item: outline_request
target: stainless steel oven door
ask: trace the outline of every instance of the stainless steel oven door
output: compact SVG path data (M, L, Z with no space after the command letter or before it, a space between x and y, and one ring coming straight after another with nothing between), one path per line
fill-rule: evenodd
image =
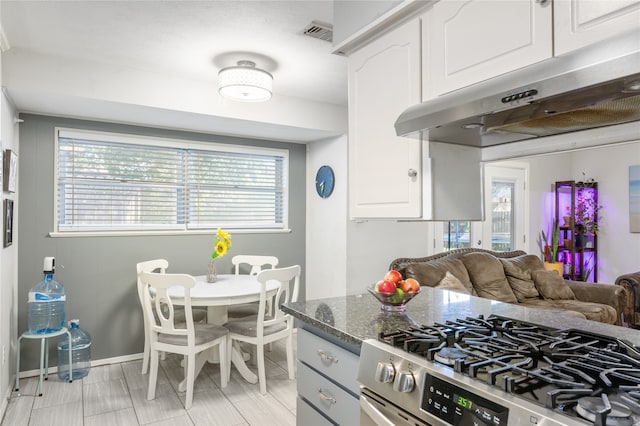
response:
M409 425L413 426L417 424L422 425L430 426L430 424L416 418L410 414L396 406L386 401L366 388L361 388L360 400L360 426L394 426Z

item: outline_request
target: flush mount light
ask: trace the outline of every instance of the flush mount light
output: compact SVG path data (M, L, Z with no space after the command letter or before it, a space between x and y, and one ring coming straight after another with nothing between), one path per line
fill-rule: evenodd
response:
M237 66L226 67L220 70L218 75L219 93L226 98L238 101L251 102L257 102L269 100L272 94L272 75L266 71L257 68L254 62L246 60L237 61Z

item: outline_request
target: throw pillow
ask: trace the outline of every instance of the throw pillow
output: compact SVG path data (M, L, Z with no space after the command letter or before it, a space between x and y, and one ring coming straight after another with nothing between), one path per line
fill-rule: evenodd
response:
M521 303L527 300L540 297L535 285L529 269L520 261L523 256L519 256L512 258L501 258L499 259L503 266L507 280L512 290L518 301ZM538 260L537 256L533 256Z
M424 262L412 263L405 266L403 273L403 278L414 278L423 286L435 287L445 276L448 271L459 280L466 289L468 293L475 295L467 270L465 266L460 259L450 258L443 258L441 259L436 259Z
M536 270L531 272L531 274L537 289L542 295L544 299L559 300L574 300L576 299L575 295L569 286L565 283L563 278L558 275L556 271Z
M453 275L448 271L446 271L445 276L438 284L435 288L448 290L470 294L470 293L461 282L458 278Z
M510 286L505 275L503 266L496 256L483 252L473 252L464 255L461 259L467 269L470 278L474 288L479 296L485 298L510 303L517 303L517 299Z

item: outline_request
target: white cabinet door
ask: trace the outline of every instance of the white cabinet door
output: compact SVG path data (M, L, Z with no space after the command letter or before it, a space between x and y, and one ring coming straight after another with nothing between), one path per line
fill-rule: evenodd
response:
M554 9L554 39L555 55L559 55L600 41L627 31L635 31L640 38L640 0L555 0Z
M497 0L461 0L459 1L440 1L423 15L423 62L425 71L424 75L423 98L425 100L552 57L552 1L520 0L501 1Z
M394 122L403 110L420 101L420 21L415 19L373 41L350 55L348 59L349 105L349 195L350 217L355 218L415 218L421 215L421 142L416 139L398 137L395 133Z

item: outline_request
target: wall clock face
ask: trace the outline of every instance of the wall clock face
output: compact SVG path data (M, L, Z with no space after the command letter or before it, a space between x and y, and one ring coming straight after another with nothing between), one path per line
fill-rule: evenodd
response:
M317 192L320 197L324 198L328 198L331 194L333 190L335 182L334 172L330 166L324 165L319 168L316 175L316 179L315 183Z

